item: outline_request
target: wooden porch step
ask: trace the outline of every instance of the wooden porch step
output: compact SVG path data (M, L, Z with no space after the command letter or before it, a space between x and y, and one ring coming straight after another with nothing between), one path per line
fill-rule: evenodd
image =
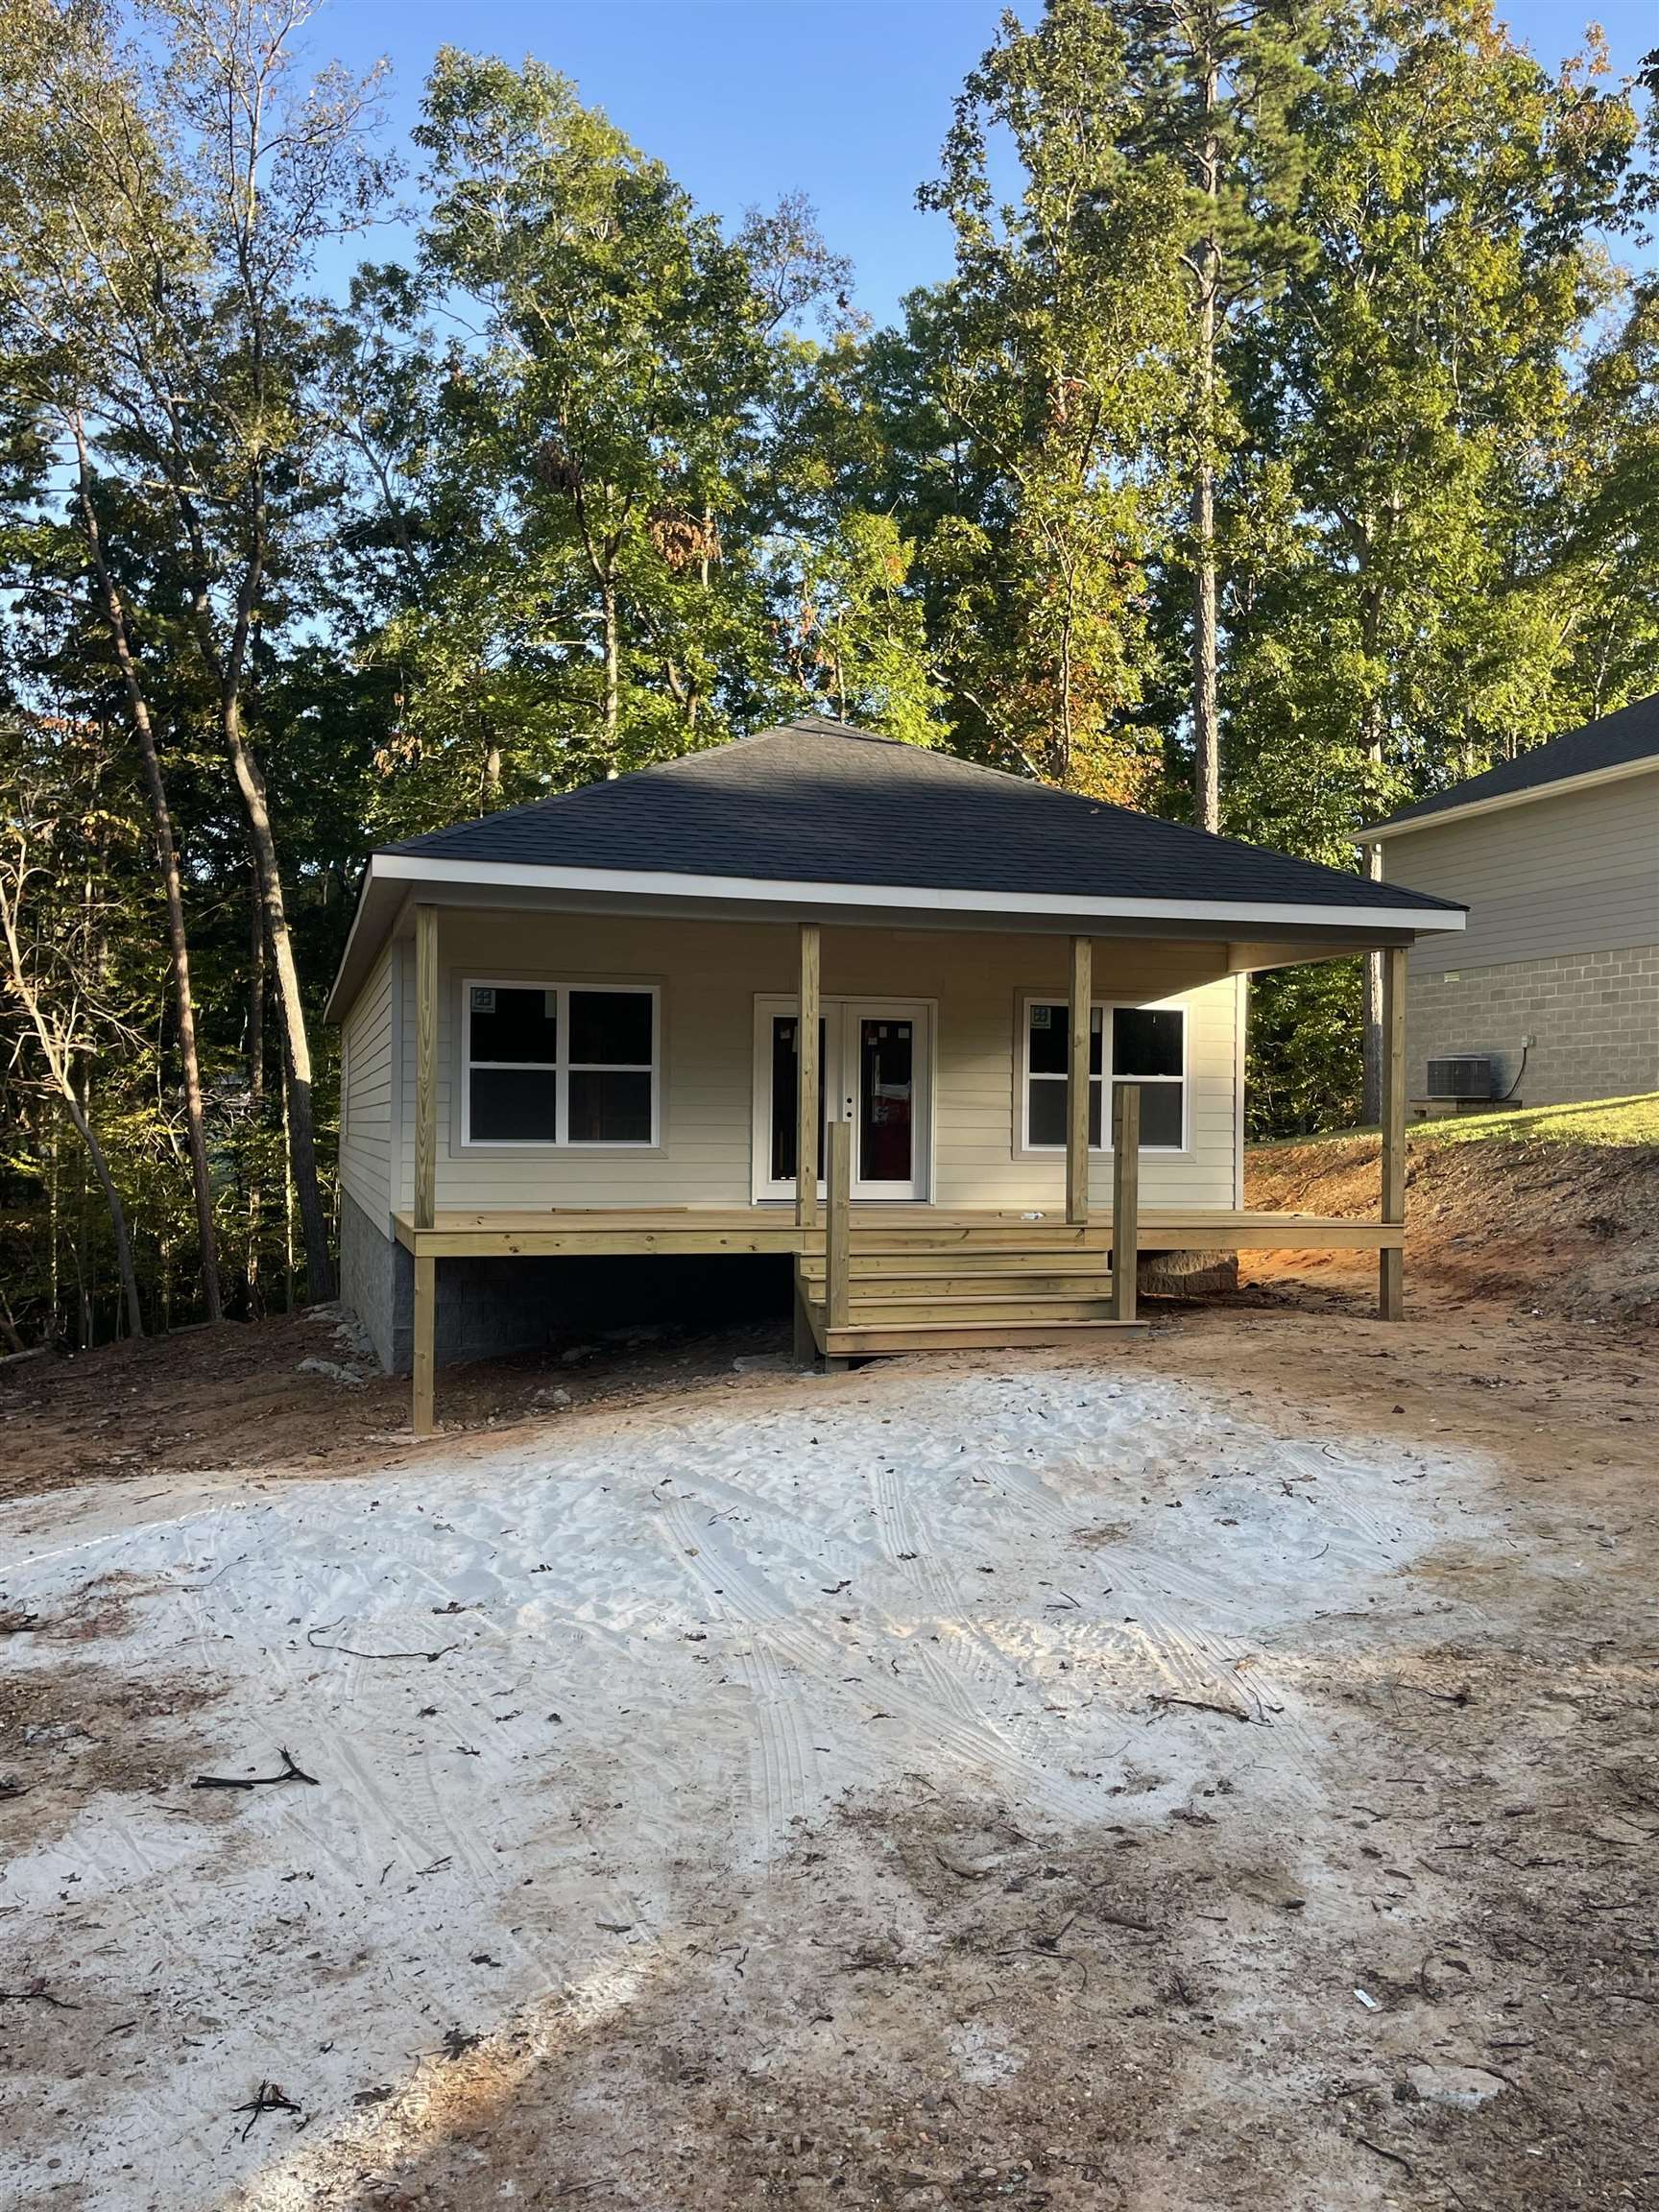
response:
M984 1249L972 1244L945 1249L853 1250L851 1257L854 1273L872 1278L966 1275L1018 1278L1032 1272L1090 1276L1098 1275L1106 1261L1102 1250L1061 1246ZM821 1277L827 1264L822 1249L802 1255L805 1270Z
M1043 1295L1101 1296L1110 1286L1110 1271L1094 1256L1089 1265L1068 1269L1047 1262L1018 1269L982 1267L966 1260L950 1271L905 1267L870 1271L854 1264L850 1280L851 1296L928 1296L937 1298ZM824 1270L803 1268L803 1278L814 1297L824 1295Z
M1102 1319L1036 1322L908 1322L898 1325L855 1325L827 1332L824 1346L827 1356L856 1358L939 1350L969 1349L998 1350L1069 1344L1125 1330L1144 1332L1145 1323Z
M852 1230L850 1240L853 1255L902 1255L922 1252L1039 1252L1068 1249L1081 1251L1105 1249L1111 1242L1110 1225L1099 1221L1089 1225L1055 1222L998 1222L972 1227L921 1224Z
M906 1322L948 1323L952 1321L1026 1323L1049 1319L1078 1321L1110 1317L1106 1298L1049 1295L1014 1296L1005 1291L988 1296L913 1296L862 1295L854 1288L849 1305L849 1323L854 1326Z

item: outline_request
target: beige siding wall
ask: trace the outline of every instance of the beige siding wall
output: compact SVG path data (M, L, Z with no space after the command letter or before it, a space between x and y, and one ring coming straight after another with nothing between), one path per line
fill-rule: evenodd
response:
M390 947L376 964L344 1024L342 1037L343 1071L340 1172L342 1186L370 1218L386 1226L391 1210L394 1110L393 1080L394 1037L393 951Z
M733 1205L750 1203L756 996L794 994L798 939L790 925L679 922L586 916L470 913L440 910L441 986L438 1202L440 1209L634 1204ZM826 996L935 1000L934 1201L944 1206L1060 1206L1065 1193L1062 1155L1022 1155L1017 1139L1017 1015L1025 993L1065 995L1069 952L1064 938L949 932L862 930L825 926L822 984ZM463 979L653 980L661 986L661 1143L656 1150L503 1150L462 1146L455 1066ZM1237 986L1222 948L1098 941L1094 952L1095 996L1145 1001L1180 994L1189 1010L1190 1149L1182 1155L1146 1154L1141 1174L1143 1202L1234 1206L1238 1157ZM413 1198L414 961L403 961L403 1097L397 1205ZM1112 1164L1102 1157L1093 1168L1095 1200L1109 1201Z
M1624 779L1590 791L1549 796L1465 821L1414 831L1384 843L1383 865L1388 881L1466 902L1471 909L1466 933L1428 939L1410 953L1407 1034L1408 1080L1413 1094L1426 1090L1429 1058L1460 1051L1491 1054L1502 1091L1521 1077L1518 1097L1537 1105L1640 1093L1659 1086L1659 774Z
M1430 938L1411 950L1411 971L1419 975L1659 944L1659 778L1658 774L1624 779L1590 791L1542 798L1462 822L1403 834L1382 845L1384 876L1392 883L1465 902L1470 907L1467 932Z

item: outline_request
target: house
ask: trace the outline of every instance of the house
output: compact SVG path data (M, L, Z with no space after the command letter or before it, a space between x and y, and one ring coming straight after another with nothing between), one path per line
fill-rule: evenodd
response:
M1650 698L1593 722L1408 807L1361 834L1380 849L1387 882L1469 902L1468 926L1462 935L1424 937L1409 951L1408 1084L1424 1102L1461 1094L1471 1104L1506 1094L1528 1106L1637 1094L1659 1089L1659 698Z
M782 1254L793 1271L800 1349L836 1359L925 1346L1053 1342L1132 1319L1138 1250L1329 1244L1378 1250L1383 1310L1399 1311L1404 1197L1402 1062L1396 1050L1381 1220L1338 1223L1246 1214L1242 1202L1245 978L1254 969L1387 947L1398 1039L1406 950L1424 934L1461 928L1460 908L809 717L649 769L441 830L372 854L327 1012L343 1026L342 1285L389 1369L414 1368L418 1429L429 1429L438 1361L546 1342L548 1301L597 1259Z

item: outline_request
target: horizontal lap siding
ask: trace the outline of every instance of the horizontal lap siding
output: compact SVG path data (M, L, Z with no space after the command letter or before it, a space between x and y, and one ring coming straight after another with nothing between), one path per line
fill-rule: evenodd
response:
M1066 942L1036 939L978 939L940 994L936 1156L938 1203L944 1206L1061 1207L1065 1198L1064 1154L1021 1155L1022 1111L1017 1070L1023 1055L1018 1025L1027 995L1067 998L1069 958ZM1182 1155L1143 1154L1140 1187L1144 1203L1233 1206L1236 1141L1235 1030L1238 993L1219 948L1155 946L1101 940L1094 946L1094 997L1141 1003L1179 996L1189 1022L1189 1152ZM1111 1202L1111 1158L1097 1155L1091 1165L1092 1202Z
M793 926L440 910L441 984L438 1206L448 1209L629 1204L743 1205L751 1198L754 1005L757 995L794 993L798 941ZM468 975L647 980L661 984L663 1086L661 1149L610 1152L498 1152L462 1148L453 1080L462 979ZM937 1000L936 1201L945 1206L1056 1206L1064 1201L1063 1157L1019 1158L1015 1146L1017 1009L1026 992L1065 995L1068 956L1065 939L956 932L858 930L824 926L824 995ZM1222 949L1098 942L1094 956L1097 996L1147 999L1189 992L1191 1092L1190 1157L1145 1156L1141 1184L1146 1203L1234 1204L1236 989ZM402 1205L412 1194L415 1057L414 962L404 966ZM1110 1199L1111 1163L1094 1165L1094 1199Z
M390 1216L393 1113L392 1070L393 1031L392 958L389 949L373 969L343 1025L343 1057L347 1081L341 1108L340 1177L342 1185L372 1221L384 1225Z
M1470 911L1465 933L1431 938L1411 950L1411 970L1422 975L1659 943L1659 772L1589 791L1543 797L1467 821L1406 833L1382 846L1387 881L1468 903Z
M441 974L438 1206L444 1209L625 1205L734 1205L749 1201L753 998L757 990L786 991L794 986L794 938L787 929L560 914L475 914L440 909ZM649 981L661 984L662 1075L661 1148L628 1150L497 1151L461 1146L455 1070L462 981L469 976ZM405 1066L409 1100L415 1095L413 975L406 984ZM407 1188L413 1190L413 1110L404 1145Z

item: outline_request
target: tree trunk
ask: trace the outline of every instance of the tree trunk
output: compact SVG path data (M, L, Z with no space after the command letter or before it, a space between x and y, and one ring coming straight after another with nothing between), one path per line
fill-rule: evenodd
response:
M256 1319L262 1311L259 1241L262 1193L260 1164L265 1085L265 1052L264 1021L266 977L266 937L264 912L256 875L251 877L250 973L247 1043L249 1107L246 1286L249 1316Z
M1194 611L1192 653L1192 711L1194 739L1195 812L1199 827L1214 833L1220 830L1217 643L1217 586L1214 544L1214 471L1207 458L1200 460L1192 499Z
M197 1219L204 1310L210 1324L224 1319L214 1211L180 878L169 806L152 720L132 652L123 600L106 563L98 521L91 497L87 453L79 418L73 423L79 464L79 498L83 534L89 554L109 637L123 682L141 759L166 902L180 1053L185 1091L187 1137Z
M1215 383L1220 251L1215 232L1215 212L1219 187L1219 145L1213 130L1206 133L1201 155L1201 183L1212 211L1209 231L1198 249L1202 274L1198 305L1198 450L1191 504L1193 582L1192 700L1196 818L1201 829L1219 831L1219 757L1217 589L1214 510ZM1219 95L1219 72L1214 60L1207 58L1203 91L1205 114L1213 114Z
M607 775L616 776L620 712L620 644L617 598L614 575L608 573L601 580L604 659L603 722L607 750Z
M290 1162L299 1203L306 1258L309 1296L316 1302L334 1297L333 1264L318 1182L314 1132L312 1058L264 781L242 727L239 700L231 692L222 699L222 727L246 812L277 988L287 1072L286 1098Z

